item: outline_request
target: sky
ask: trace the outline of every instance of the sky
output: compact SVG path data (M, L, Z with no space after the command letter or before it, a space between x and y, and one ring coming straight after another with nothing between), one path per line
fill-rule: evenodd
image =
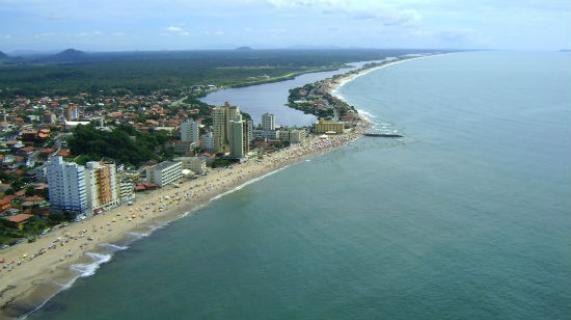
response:
M421 48L539 50L555 50L571 48L571 0L306 0L60 0L0 0L0 51L10 52L23 50L50 51L72 48L88 51L161 50L224 49L246 46L261 49L284 48Z

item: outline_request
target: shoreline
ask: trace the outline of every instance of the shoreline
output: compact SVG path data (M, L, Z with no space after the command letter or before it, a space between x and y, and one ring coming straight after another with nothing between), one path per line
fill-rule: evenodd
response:
M359 138L361 129L357 128L353 133L336 136L332 136L327 140L311 137L301 144L295 145L267 156L259 162L253 159L243 164L230 167L210 170L208 175L193 180L181 182L179 189L171 186L139 196L133 206L121 206L105 213L58 229L32 243L28 243L9 248L2 252L2 257L7 262L18 262L8 271L4 269L0 270L0 319L18 319L26 317L40 308L58 293L71 287L78 278L92 276L100 265L109 262L115 252L127 249L129 245L176 220L192 214L210 203L304 160L332 151Z
M317 137L310 137L303 144L296 145L269 155L259 163L253 159L243 164L230 167L210 170L208 175L193 180L182 182L179 188L169 187L138 196L137 200L133 206L121 206L101 215L95 216L81 222L73 223L52 232L33 243L21 245L7 249L2 254L6 261L14 261L23 260L21 267L10 271L0 270L0 280L9 280L0 289L0 319L18 319L25 318L42 307L52 298L60 292L69 288L80 278L92 276L101 265L110 261L116 252L128 249L129 245L148 236L171 223L194 213L212 202L309 158L315 157L337 149L361 137L363 132L375 124L359 109L360 120L353 132L331 137L327 140L322 140ZM358 78L377 70L400 63L430 56L430 55L390 60L382 65L364 69L357 72L351 71L347 74L329 81L328 92L341 100L346 101L338 92L341 87ZM60 242L55 249L51 249L29 261L29 253L48 246L56 241Z
M434 56L438 56L451 53L437 53L435 54L430 54L410 56L406 56L403 58L395 58L392 60L387 60L381 65L375 66L371 68L367 68L360 71L356 73L349 74L335 79L331 79L329 91L331 95L347 103L346 99L339 93L339 89L356 79L378 70L403 63L416 60L425 59ZM359 108L358 110L361 116L362 112Z

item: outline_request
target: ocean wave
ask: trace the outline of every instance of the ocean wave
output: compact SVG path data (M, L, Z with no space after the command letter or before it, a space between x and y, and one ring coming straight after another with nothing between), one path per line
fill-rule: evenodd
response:
M214 197L209 201L211 202L217 200L227 195L240 190L244 187L259 181L289 167L289 165L287 165L283 167L258 177L250 180L230 190L220 194Z
M123 246L115 244L109 243L103 243L99 245L99 246L107 248L114 252L119 251L125 250L129 248L128 246Z
M71 269L79 274L79 277L88 277L93 275L101 265L110 261L112 257L112 254L105 254L92 252L88 252L86 255L92 259L92 263L80 264L72 264Z
M377 118L377 116L365 110L361 109L357 109L358 113L364 115L366 118L371 119Z
M128 232L127 235L134 240L138 240L150 236L150 233L148 232Z

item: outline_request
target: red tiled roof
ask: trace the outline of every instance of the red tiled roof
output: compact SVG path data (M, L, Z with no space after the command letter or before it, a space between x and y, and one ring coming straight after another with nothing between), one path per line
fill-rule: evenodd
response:
M5 218L9 221L15 223L21 223L26 221L33 217L33 215L27 214L19 214Z

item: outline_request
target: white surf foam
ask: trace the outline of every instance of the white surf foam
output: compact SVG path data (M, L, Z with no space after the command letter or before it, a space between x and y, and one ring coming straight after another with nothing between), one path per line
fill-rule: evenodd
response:
M128 246L123 246L115 244L109 243L103 243L99 246L107 248L114 252L119 251L125 250L129 248Z
M211 202L217 200L227 195L240 190L246 186L259 181L289 167L289 165L283 167L276 170L270 172L266 174L250 180L230 190L220 194L214 197L209 201Z
M71 269L79 274L79 277L88 277L93 275L101 265L110 261L112 257L112 254L106 254L91 252L86 253L94 262L83 264L72 264Z

